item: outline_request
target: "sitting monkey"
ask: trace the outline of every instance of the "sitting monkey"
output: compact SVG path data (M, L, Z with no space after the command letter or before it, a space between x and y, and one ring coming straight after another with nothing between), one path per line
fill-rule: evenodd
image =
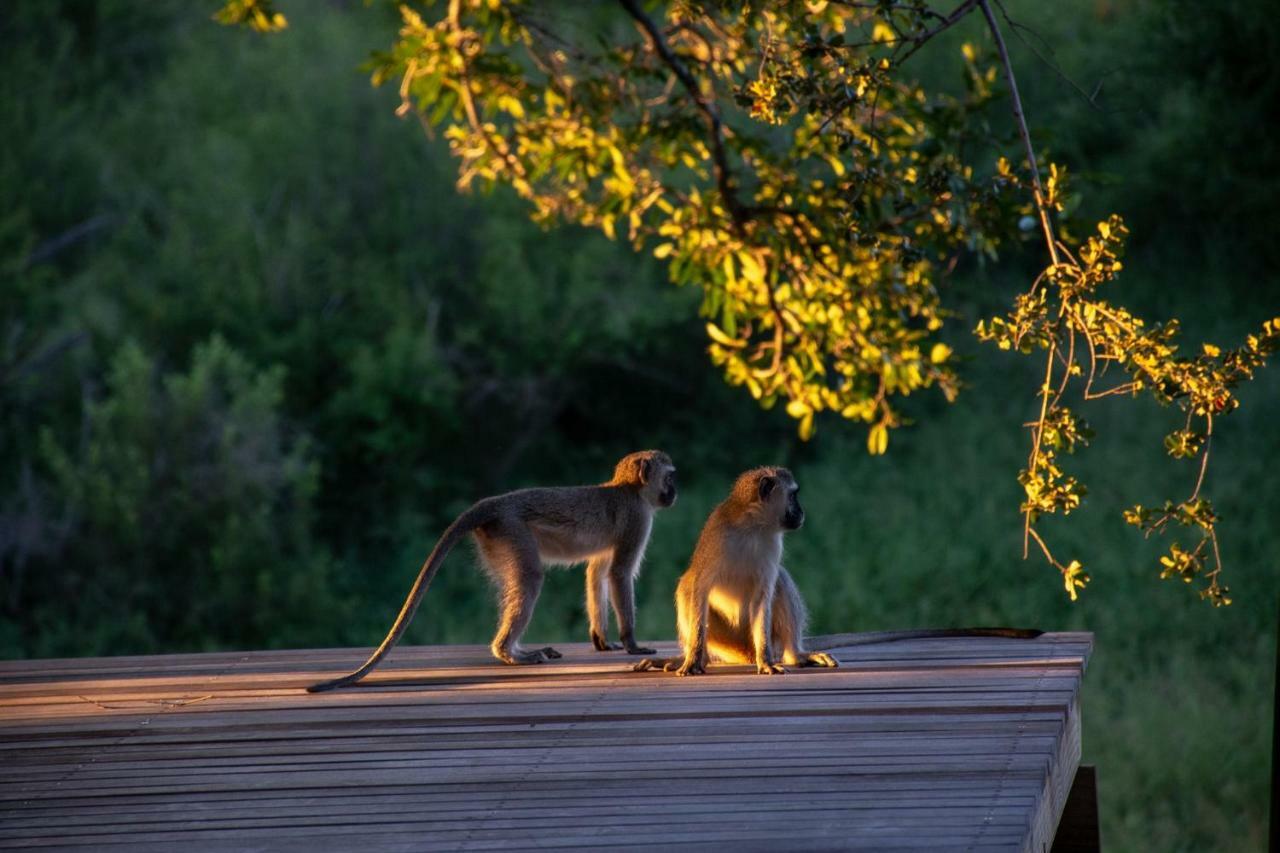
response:
M754 663L759 674L784 673L781 663L798 666L838 667L837 661L826 653L805 651L803 640L807 613L796 585L781 563L784 532L798 529L805 519L794 477L786 468L766 467L748 471L738 478L728 498L713 510L702 530L689 567L680 580L676 594L678 631L684 657L667 659L644 659L633 668L638 671L660 668L682 675L705 673L709 659L730 663Z

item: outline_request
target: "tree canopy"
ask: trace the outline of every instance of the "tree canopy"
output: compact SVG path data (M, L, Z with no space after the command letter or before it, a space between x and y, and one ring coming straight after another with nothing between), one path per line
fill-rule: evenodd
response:
M1216 605L1230 604L1217 543L1217 514L1201 490L1215 420L1238 406L1234 392L1280 345L1280 318L1269 320L1237 347L1180 343L1177 319L1144 319L1115 298L1128 228L1116 214L1092 225L1075 220L1067 167L1043 159L1028 131L1003 31L1017 26L997 0L966 0L941 11L924 2L812 0L740 4L619 0L616 9L502 0L451 0L402 6L399 38L369 62L374 82L398 85L401 115L415 114L429 134L441 129L459 163L459 189L507 184L528 204L535 221L591 226L665 261L674 284L699 288L710 359L765 408L782 404L807 440L824 412L867 424L868 452L885 453L891 430L911 421L902 398L929 387L954 401L962 386L951 347L940 336L951 314L938 282L966 258L994 261L1010 242L1040 240L1046 264L1006 313L978 323L976 336L1005 350L1044 357L1027 466L1017 474L1024 489L1024 555L1033 540L1074 599L1090 578L1080 561L1058 559L1035 525L1042 516L1071 513L1087 490L1062 466L1093 435L1079 405L1103 397L1148 395L1179 411L1164 444L1170 457L1199 459L1199 471L1188 498L1129 508L1123 518L1150 536L1174 524L1191 529L1192 545L1173 540L1162 559L1162 576L1201 581L1200 595ZM983 19L988 38L963 42L958 60L959 86L924 86L911 76L911 57L971 15ZM232 0L218 14L219 20L270 33L288 25L268 0ZM1012 110L1001 120L991 106L1007 98Z

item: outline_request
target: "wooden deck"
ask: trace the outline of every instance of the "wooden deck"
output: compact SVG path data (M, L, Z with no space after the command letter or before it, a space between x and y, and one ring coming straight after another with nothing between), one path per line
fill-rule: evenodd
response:
M378 850L666 847L680 845L742 849L887 849L1048 850L1080 757L1079 683L1091 649L1091 635L1059 632L1034 640L946 639L834 649L843 667L762 678L742 668L717 667L698 679L625 671L633 659L567 644L563 661L534 667L502 667L481 647L406 647L358 688L311 696L300 689L310 682L351 668L365 657L353 649L0 662L0 846L176 850Z

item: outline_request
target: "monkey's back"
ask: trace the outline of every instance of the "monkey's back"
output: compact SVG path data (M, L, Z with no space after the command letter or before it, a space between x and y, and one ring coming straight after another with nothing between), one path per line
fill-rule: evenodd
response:
M527 528L536 540L539 553L544 560L556 564L578 562L613 549L619 535L629 527L638 527L641 520L631 510L635 500L628 500L625 486L597 485L593 486L539 487L517 490L480 503L490 502L495 510L495 517L485 526L504 527L515 525Z

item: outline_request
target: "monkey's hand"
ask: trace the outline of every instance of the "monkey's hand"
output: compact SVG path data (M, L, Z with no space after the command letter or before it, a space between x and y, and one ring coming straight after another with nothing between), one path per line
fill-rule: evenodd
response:
M765 675L780 674L785 674L786 670L781 665L767 661L757 661L757 674Z
M838 668L839 664L835 658L823 652L812 652L799 657L796 663L800 667L821 667Z
M615 651L623 648L622 644L618 643L611 643L606 640L604 636L592 630L590 635L591 641L595 649L602 652L607 651Z
M682 662L682 658L677 657L675 658L646 658L638 662L632 666L632 671L636 672L657 671L673 671Z

